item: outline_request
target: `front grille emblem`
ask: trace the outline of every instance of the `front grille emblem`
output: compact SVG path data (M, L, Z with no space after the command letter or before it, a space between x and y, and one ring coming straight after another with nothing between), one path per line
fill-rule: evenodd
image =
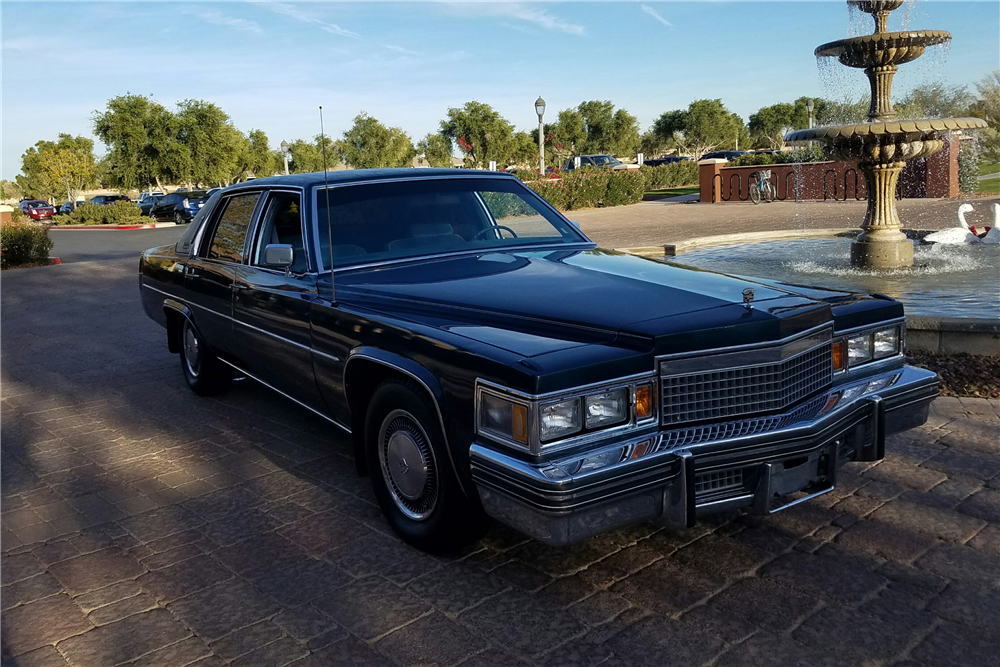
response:
M752 303L755 297L755 293L753 288L746 288L742 291L743 301L744 305L748 311L754 310L753 309Z

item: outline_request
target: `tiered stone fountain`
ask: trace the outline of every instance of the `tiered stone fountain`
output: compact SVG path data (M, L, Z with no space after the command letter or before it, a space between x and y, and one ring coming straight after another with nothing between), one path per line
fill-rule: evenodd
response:
M868 206L861 233L850 249L852 265L861 268L893 268L911 266L913 262L913 245L902 232L895 201L895 193L899 175L908 160L929 156L942 149L947 133L954 130L986 128L986 122L977 118L958 118L897 121L891 100L892 79L900 64L912 61L921 56L927 47L948 42L952 38L948 32L931 30L896 32L886 32L889 13L900 7L905 0L847 0L849 4L874 17L876 31L871 35L839 40L822 45L814 51L817 57L837 57L844 66L864 69L871 85L871 101L867 124L819 127L790 133L785 138L790 142L820 141L832 159L857 162L866 180Z

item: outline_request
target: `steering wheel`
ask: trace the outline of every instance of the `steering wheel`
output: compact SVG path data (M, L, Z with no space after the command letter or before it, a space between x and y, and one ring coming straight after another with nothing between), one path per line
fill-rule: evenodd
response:
M488 232L491 232L498 229L507 231L511 234L514 239L518 238L517 234L510 228L506 226L500 225L496 225L494 226L488 227L481 230L471 239L472 241L479 240L482 236Z

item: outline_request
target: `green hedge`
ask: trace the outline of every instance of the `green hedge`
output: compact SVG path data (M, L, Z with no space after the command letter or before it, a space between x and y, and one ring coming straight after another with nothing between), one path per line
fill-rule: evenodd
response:
M698 166L692 161L654 167L643 167L639 169L613 170L588 167L563 173L561 180L530 180L537 178L537 172L522 172L517 175L528 181L527 185L556 208L562 211L633 204L642 201L645 191L698 183Z
M823 152L818 143L811 148L807 147L798 147L790 151L776 154L760 153L751 153L741 156L730 162L727 166L752 166L776 164L804 163L826 161L830 159Z
M58 216L55 220L56 224L71 225L97 225L108 224L112 225L129 224L138 224L145 221L141 220L141 211L137 205L130 202L119 201L106 206L102 206L88 202L78 205L77 209L66 215Z
M5 269L22 265L42 263L48 261L48 254L53 245L52 241L48 236L48 231L47 227L32 222L11 222L0 226L0 268Z

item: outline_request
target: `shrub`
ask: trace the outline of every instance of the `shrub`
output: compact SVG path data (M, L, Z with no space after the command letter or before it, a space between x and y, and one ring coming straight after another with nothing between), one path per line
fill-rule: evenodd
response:
M751 153L741 156L730 162L729 166L752 166L776 164L804 163L825 161L830 159L823 153L821 146L817 143L811 148L807 146L797 147L791 151L774 154L764 153Z
M32 222L11 222L0 226L0 268L5 269L26 264L41 263L47 261L49 251L54 244L49 237L47 227Z
M67 215L61 217L60 224L78 224L89 225L112 224L136 224L141 215L140 209L137 205L130 202L119 201L107 206L100 206L89 202L78 205L76 209Z
M604 206L615 206L633 204L642 201L645 190L645 177L640 170L622 170L618 171L611 171L609 175L607 189L604 199Z
M647 191L687 185L697 184L699 180L699 169L697 163L692 160L657 166L643 166L639 169L645 178L645 187Z
M567 203L568 203L567 190L561 181L543 180L545 181L536 181L526 184L533 190L555 208L559 210L568 210Z
M608 187L611 171L589 167L571 171L564 175L563 184L566 189L567 203L567 210L598 207L603 206Z

